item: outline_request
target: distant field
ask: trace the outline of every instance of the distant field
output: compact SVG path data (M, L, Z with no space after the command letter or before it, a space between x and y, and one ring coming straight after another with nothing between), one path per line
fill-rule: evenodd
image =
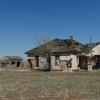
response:
M52 72L35 72L29 71L25 72L9 71L1 71L0 74L0 100L100 100L100 72L84 72L70 73Z

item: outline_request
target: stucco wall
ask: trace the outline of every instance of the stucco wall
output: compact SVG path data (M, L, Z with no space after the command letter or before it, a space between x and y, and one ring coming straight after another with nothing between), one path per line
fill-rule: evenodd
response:
M78 68L78 60L76 56L77 55L68 55L66 56L59 56L59 60L68 60L72 59L71 63L72 65L72 70L77 70ZM56 66L55 63L55 56L52 56L51 59L51 63L52 67L51 65L52 70L61 70L61 67L60 66Z
M76 56L77 55L69 55L67 56L60 56L60 60L68 60L72 59L71 63L72 65L72 70L77 70L78 66L78 60Z
M78 60L76 56L77 55L70 55L70 57L72 60L72 70L77 70L78 68Z
M42 70L47 70L49 66L46 60L47 59L43 57L39 57L39 69Z
M51 56L51 68L55 66L55 56Z
M91 50L91 53L94 55L100 55L100 44L98 45Z
M51 70L53 70L57 71L61 70L61 67L60 66L56 66L55 62L56 64L55 57L56 56L51 56Z
M58 59L63 60L70 60L70 55L66 56L60 56L60 58Z

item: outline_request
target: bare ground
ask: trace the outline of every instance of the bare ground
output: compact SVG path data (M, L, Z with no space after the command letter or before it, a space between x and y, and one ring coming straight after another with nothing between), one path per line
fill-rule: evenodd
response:
M83 72L69 73L63 72L65 73L57 72L39 72L25 71L19 72L21 71L0 71L0 100L100 100L100 71L94 72Z

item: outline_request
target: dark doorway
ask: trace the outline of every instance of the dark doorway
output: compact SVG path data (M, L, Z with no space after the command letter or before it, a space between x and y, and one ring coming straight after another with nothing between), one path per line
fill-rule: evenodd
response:
M100 55L96 55L95 58L95 64L94 69L100 69Z
M15 61L11 61L11 65L14 65L15 63Z
M17 67L20 67L20 61L17 62Z
M80 56L79 59L79 65L80 69L84 69L87 70L87 68L88 60L86 56Z
M39 56L35 56L36 63L36 67L39 67Z

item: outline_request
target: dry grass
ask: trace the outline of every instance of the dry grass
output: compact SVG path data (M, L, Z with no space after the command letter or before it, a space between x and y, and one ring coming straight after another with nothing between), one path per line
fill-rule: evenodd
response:
M100 98L100 72L85 72L69 73L51 72L35 72L29 71L25 72L11 71L1 71L0 74L0 100L99 100Z

